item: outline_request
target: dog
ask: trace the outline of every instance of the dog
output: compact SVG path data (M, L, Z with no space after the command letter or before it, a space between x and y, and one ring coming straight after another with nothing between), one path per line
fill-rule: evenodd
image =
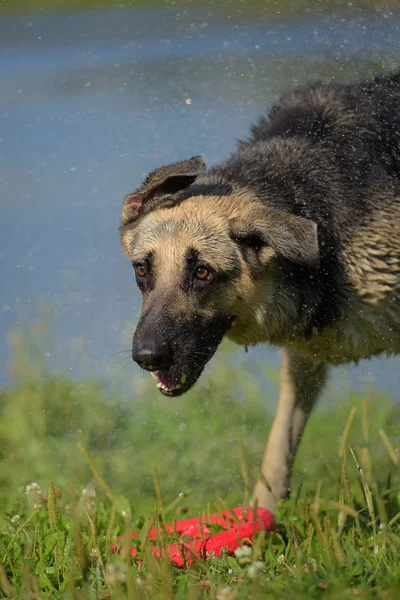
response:
M143 296L142 312L132 342L132 360L156 377L158 390L165 396L179 396L192 388L224 337L246 346L267 342L283 348L279 402L252 501L272 512L278 500L287 497L294 458L306 424L327 377L329 367L385 353L400 353L400 72L349 85L318 84L295 90L281 99L252 129L249 139L239 142L236 151L223 163L208 170L200 156L154 170L139 189L125 197L120 231L123 249L132 262L137 284Z

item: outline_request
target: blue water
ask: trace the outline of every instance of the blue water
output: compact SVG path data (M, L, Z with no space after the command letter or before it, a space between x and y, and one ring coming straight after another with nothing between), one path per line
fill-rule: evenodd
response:
M0 334L4 342L0 349L0 384L9 384L11 351L6 339L16 326L30 337L25 346L43 358L47 371L70 373L75 377L98 376L106 381L131 380L136 369L129 362L118 365L120 350L127 349L140 303L129 263L124 259L117 234L122 197L137 187L147 172L162 164L203 153L208 165L221 160L233 150L236 139L246 135L251 122L285 91L296 85L317 79L349 81L399 66L400 15L377 13L309 20L231 23L208 8L186 11L176 6L147 10L131 9L73 14L46 14L1 17L0 26L0 173L1 199L0 244ZM332 381L338 394L352 384L364 390L373 383L396 398L400 359L366 361L358 369L343 367ZM265 346L231 359L250 362L256 370L278 362L277 352ZM49 317L51 324L45 337L33 330L34 323Z

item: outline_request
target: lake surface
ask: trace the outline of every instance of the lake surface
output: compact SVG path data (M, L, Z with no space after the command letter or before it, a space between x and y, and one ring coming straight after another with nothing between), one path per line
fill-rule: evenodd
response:
M117 366L120 350L127 349L140 304L129 262L123 257L117 232L123 195L137 188L146 174L157 166L202 153L210 166L228 155L234 147L236 139L247 135L249 125L285 91L296 85L317 79L350 81L398 67L400 31L400 13L358 13L321 18L231 23L208 8L188 9L173 6L156 9L124 9L107 12L47 13L0 17L0 175L1 197L0 242L0 338L0 384L8 384L10 349L6 342L9 332L18 325L25 332L51 311L51 326L44 338L34 329L28 347L40 346L48 371L70 373L75 377L98 376L108 382L131 380L136 371L131 364ZM396 398L400 359L366 361L357 368L340 368L333 380L339 392L350 384L364 388L374 381ZM278 364L277 352L264 347L232 356L232 360L249 361L255 369Z

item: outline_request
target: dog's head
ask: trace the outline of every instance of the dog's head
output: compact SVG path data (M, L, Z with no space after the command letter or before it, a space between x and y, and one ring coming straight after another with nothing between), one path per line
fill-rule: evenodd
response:
M205 163L199 156L189 160L162 168L150 174L141 188L125 198L120 232L124 249L132 262L137 283L143 296L142 313L133 338L132 357L141 367L155 374L160 391L166 396L177 396L191 388L214 353L225 334L238 343L251 344L273 338L280 325L282 305L275 316L271 306L279 300L278 274L280 257L287 261L310 268L318 264L318 245L315 223L281 211L267 211L259 199L246 189L238 189L214 175L205 175ZM266 314L270 323L269 332L264 330Z

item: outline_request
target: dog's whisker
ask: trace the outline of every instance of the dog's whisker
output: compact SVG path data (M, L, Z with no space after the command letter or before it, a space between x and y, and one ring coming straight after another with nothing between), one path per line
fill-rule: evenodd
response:
M129 364L131 361L131 357L126 356L128 357L124 357L116 362L115 364L111 365L111 369L113 369L117 367L122 364Z
M121 372L125 367L129 366L129 363L126 363L122 365L118 368L113 370L114 375L115 375Z
M110 358L111 358L118 355L123 354L127 354L131 355L132 350L130 349L126 350L123 350L116 352L112 354L111 354Z
M114 375L121 372L124 368L130 366L130 363L127 362L115 367L110 368L112 369L111 370L114 374Z

